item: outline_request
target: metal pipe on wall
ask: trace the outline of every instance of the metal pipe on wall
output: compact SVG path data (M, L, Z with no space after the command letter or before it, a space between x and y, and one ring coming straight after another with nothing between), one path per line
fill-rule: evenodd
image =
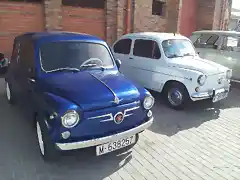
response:
M127 0L126 15L126 19L125 34L132 32L131 31L131 7L132 1L131 0Z

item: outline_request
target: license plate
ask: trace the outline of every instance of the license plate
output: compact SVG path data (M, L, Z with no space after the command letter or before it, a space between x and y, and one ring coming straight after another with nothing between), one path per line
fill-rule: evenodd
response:
M223 99L227 98L228 94L228 92L220 92L222 93L218 93L214 96L212 101L214 102L214 103Z
M96 155L98 156L114 151L128 146L134 143L135 143L136 139L136 135L134 135L130 137L127 137L111 142L101 145L97 146L96 149Z

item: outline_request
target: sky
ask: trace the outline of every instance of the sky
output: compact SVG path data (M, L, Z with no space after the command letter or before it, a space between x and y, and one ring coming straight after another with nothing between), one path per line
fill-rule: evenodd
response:
M233 0L232 5L232 7L237 8L235 9L240 9L240 0Z

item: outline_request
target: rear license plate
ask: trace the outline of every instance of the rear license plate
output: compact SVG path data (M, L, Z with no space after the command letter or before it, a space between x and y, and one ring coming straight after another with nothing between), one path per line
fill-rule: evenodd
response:
M128 146L135 143L136 139L136 135L134 135L130 137L126 137L115 141L100 145L96 147L96 155L98 156L114 151Z
M214 103L223 99L227 98L228 94L228 92L220 92L222 93L218 93L214 96L212 101L214 102Z

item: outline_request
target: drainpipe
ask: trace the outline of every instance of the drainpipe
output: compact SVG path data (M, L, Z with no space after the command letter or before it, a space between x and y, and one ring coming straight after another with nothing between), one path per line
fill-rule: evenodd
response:
M126 24L125 28L126 26L125 30L125 34L126 34L130 33L131 29L131 5L132 1L131 0L127 0L126 16Z

